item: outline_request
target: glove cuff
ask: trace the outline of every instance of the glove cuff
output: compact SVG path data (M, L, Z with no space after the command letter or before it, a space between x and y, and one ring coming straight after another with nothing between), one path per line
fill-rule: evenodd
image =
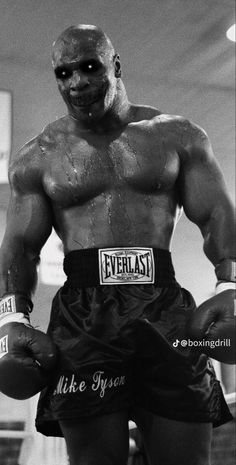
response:
M0 328L6 324L14 322L21 323L27 325L31 324L30 323L29 316L27 316L23 313L18 312L16 313L5 313L3 317L0 317Z
M19 321L18 313L24 317L29 321L29 313L32 311L33 305L29 298L22 294L11 294L3 296L0 302L0 324L4 320L4 325L7 318L12 317L12 321Z
M227 290L231 289L236 290L236 284L233 282L231 282L219 281L216 285L215 293L216 295L226 290Z

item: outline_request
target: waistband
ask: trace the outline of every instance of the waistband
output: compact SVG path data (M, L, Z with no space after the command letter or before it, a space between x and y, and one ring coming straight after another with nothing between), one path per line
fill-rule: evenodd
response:
M100 249L94 248L71 251L65 256L63 266L64 271L68 278L67 283L77 287L90 287L102 285L149 284L154 284L161 287L174 287L178 286L176 280L170 252L163 249L143 247L119 247L115 248L106 248Z

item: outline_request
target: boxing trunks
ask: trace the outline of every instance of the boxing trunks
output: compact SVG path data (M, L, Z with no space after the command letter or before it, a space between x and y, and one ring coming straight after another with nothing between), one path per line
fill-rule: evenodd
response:
M36 422L36 429L45 435L54 436L62 436L59 420L80 418L97 415L102 415L122 410L130 411L130 418L138 405L160 416L186 422L212 422L215 427L232 419L210 360L187 344L186 327L196 304L189 292L181 288L176 281L170 252L159 249L137 248L124 248L120 249L89 249L70 252L64 259L64 270L68 279L53 299L48 333L59 348L60 361L51 384L41 392L39 401Z

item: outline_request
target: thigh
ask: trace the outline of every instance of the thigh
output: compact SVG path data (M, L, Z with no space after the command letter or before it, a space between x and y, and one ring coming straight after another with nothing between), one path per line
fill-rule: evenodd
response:
M129 444L128 418L127 413L122 412L89 418L66 420L61 420L60 424L64 437L66 441L67 449L70 461L70 465L126 465L127 461Z
M142 435L147 456L150 465L177 465L181 464L196 465L210 465L210 455L212 432L212 423L190 423L173 420L158 416L143 409L137 409L134 416L134 420L139 428Z

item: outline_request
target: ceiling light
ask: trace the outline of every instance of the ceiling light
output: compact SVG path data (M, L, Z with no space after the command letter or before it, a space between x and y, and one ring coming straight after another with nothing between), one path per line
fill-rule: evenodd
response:
M234 42L236 42L236 24L234 24L227 30L226 35L228 39Z

